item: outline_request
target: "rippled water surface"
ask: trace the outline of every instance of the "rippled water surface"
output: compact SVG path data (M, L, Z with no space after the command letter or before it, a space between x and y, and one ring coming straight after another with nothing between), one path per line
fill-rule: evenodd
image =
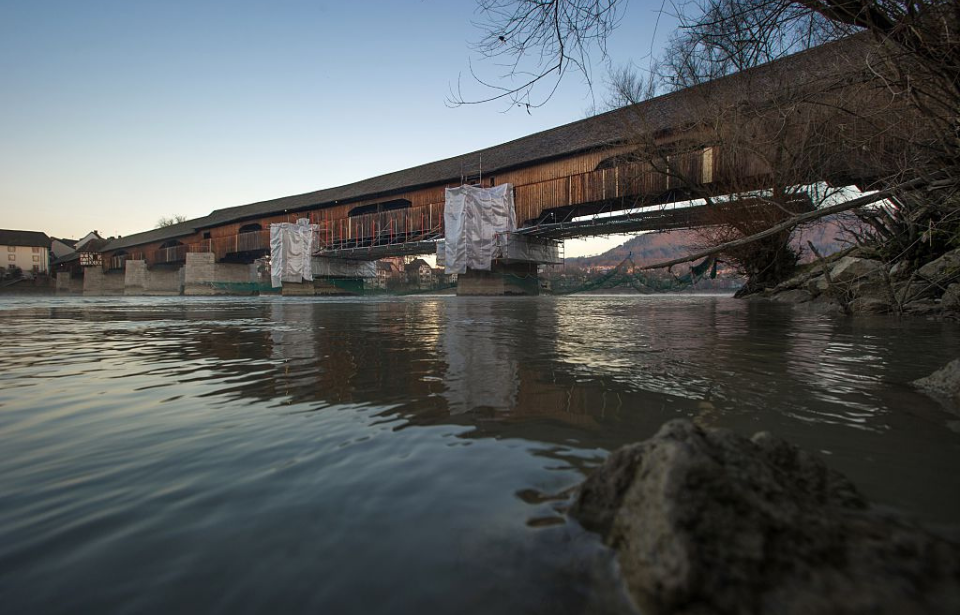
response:
M777 306L713 297L628 297L496 299L437 297L373 300L129 298L0 299L0 606L3 613L152 612L499 613L606 613L627 610L609 551L562 514L571 488L612 449L652 435L664 422L677 416L742 432L771 431L822 455L828 464L848 474L871 498L940 525L960 520L960 424L957 417L906 384L960 355L960 329L955 324L893 319L832 319Z

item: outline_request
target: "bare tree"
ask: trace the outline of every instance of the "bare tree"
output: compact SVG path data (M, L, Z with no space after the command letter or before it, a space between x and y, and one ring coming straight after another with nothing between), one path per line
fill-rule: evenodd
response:
M843 97L834 96L825 101L843 112L835 121L836 127L847 130L847 141L862 141L854 159L861 167L861 177L873 176L869 188L881 188L921 179L911 185L938 185L935 192L915 188L895 192L888 208L866 210L864 218L876 231L871 237L881 256L890 261L904 260L922 264L955 245L960 227L958 187L960 158L960 10L955 2L940 0L703 0L684 22L669 55L675 86L684 86L732 70L742 69L743 49L749 49L750 57L765 59L828 40L857 35L870 50L856 63L847 67L847 74L860 81ZM836 134L825 134L824 143L836 142Z
M671 90L696 87L702 99L701 120L676 127L666 136L631 128L632 153L639 166L652 167L709 204L719 188L725 188L729 200L765 203L770 216L732 217L733 208L717 208L729 224L713 241L741 247L750 236L782 247L787 236L759 230L762 225L782 226L797 216L787 206L806 199L816 205L845 196L835 188L845 182L883 191L892 198L892 214L870 219L877 235L888 243L888 257L924 261L960 239L958 181L960 156L960 45L958 39L959 8L951 0L695 0L679 6L681 25L664 57L657 83L638 88L638 80L626 73L618 76L614 97L630 103L659 86ZM560 80L568 69L585 70L585 62L569 63L565 56L588 57L591 50L606 54L602 43L616 25L623 0L603 3L604 12L586 13L586 22L580 12L562 13L565 2L480 1L491 22L488 33L523 33L517 44L507 45L509 38L489 38L485 53L512 59L506 65L507 77L529 76L515 87L512 80L491 98L529 104L531 88L546 79ZM779 81L758 83L733 94L715 86L717 79L829 41L843 41L826 64ZM705 147L713 148L735 174L704 192L683 168L686 156ZM540 71L519 72L520 58L533 53ZM755 254L782 254L782 250L756 247ZM920 188L936 184L936 193ZM614 16L599 22L593 16ZM766 180L761 191L756 179Z
M187 217L183 215L178 214L167 217L167 216L160 217L157 222L155 228L162 228L172 226L186 221Z
M496 100L528 110L544 105L550 99L564 77L571 72L580 74L589 84L592 80L592 54L607 58L607 40L619 23L624 0L477 0L480 18L475 23L482 33L481 39L473 44L475 51L495 66L498 73L493 79L484 78L470 66L471 79L485 88L488 94L473 98L465 96L460 80L448 98L448 103L455 105L488 103Z
M749 278L744 293L774 285L792 272L799 255L790 246L792 226L750 242L741 241L813 209L847 196L846 179L861 171L864 148L873 151L859 129L858 113L851 119L852 106L864 97L852 94L861 78L851 67L843 48L824 48L791 60L787 71L775 64L751 71L751 57L732 57L733 64L741 69L735 78L719 79L713 71L717 68L707 56L690 57L678 52L669 59L684 67L691 82L684 93L669 97L673 120L669 130L643 116L649 108L656 116L659 105L629 104L623 115L634 116L625 129L633 162L667 178L675 200L701 200L705 205L695 247L733 246L722 251L722 257ZM637 77L623 74L616 95L634 103L634 94L651 88L637 88ZM869 101L872 115L887 111L875 96ZM669 64L666 73L677 76Z

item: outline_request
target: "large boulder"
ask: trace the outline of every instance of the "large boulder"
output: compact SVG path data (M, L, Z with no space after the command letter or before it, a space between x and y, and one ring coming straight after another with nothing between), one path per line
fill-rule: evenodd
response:
M851 314L882 314L890 312L892 308L890 301L885 298L867 295L854 298L849 304L849 309Z
M960 276L960 249L956 249L943 255L937 259L922 266L917 272L924 278L931 281L938 281L948 280Z
M645 612L699 614L851 614L960 613L960 547L903 520L873 512L851 483L816 458L775 437L760 433L751 439L723 430L703 430L686 421L671 421L647 441L617 450L582 486L570 513L588 529L601 533L608 544L617 550L623 577L633 597Z
M817 276L811 277L808 281L805 288L809 292L814 296L821 294L827 291L829 286L824 275Z
M914 381L913 385L923 391L934 396L950 400L953 404L953 410L960 408L960 359L955 359L940 369L928 376Z
M960 310L960 282L948 285L941 298L941 305L944 310Z
M837 261L830 269L831 279L836 282L849 282L874 277L881 273L884 267L882 263L878 261L850 256L845 256Z
M938 288L936 284L924 281L906 281L895 283L893 289L894 294L898 301L905 303L913 301L921 301L935 298L937 294Z

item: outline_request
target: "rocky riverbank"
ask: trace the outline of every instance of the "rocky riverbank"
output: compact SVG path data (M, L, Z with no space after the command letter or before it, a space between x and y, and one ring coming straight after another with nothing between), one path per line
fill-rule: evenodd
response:
M699 614L869 614L960 613L960 546L892 513L875 511L845 477L827 468L819 459L767 433L748 438L724 430L699 428L686 420L669 421L652 439L615 451L582 486L570 513L588 529L598 532L617 553L624 581L643 613Z
M851 249L805 266L800 272L777 286L752 295L751 298L810 305L828 311L850 314L865 314L888 313L960 320L960 249L949 252L934 260L919 266L902 262L887 264L866 249Z

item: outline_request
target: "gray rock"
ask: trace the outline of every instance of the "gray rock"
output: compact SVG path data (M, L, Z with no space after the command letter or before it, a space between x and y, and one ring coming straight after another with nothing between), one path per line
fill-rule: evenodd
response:
M872 512L851 483L816 458L775 437L761 433L749 439L724 430L703 430L686 421L671 421L647 441L617 450L582 486L570 513L588 529L602 533L606 542L617 550L622 573L632 595L644 612L700 614L849 614L960 613L960 547L898 518Z
M796 289L805 286L808 280L817 274L817 272L813 270L806 270L778 284L775 289L777 292L781 292Z
M891 288L883 278L878 277L874 277L869 279L862 279L849 282L845 284L846 291L851 299L859 298L866 299L880 299L887 302L891 300Z
M943 255L939 258L922 266L917 272L927 280L936 281L941 281L955 277L960 275L960 249L956 249Z
M905 303L912 301L931 299L937 294L938 288L935 284L923 281L916 281L910 282L909 281L894 284L894 291L898 300Z
M908 302L903 307L903 313L916 316L939 316L943 310L941 305L932 300L927 299Z
M852 313L857 314L878 314L891 312L892 308L891 303L886 299L879 297L865 296L867 297L857 297L850 302L850 308Z
M810 278L806 284L806 290L814 296L816 296L824 292L828 289L828 285L824 276L820 275Z
M909 263L905 261L899 261L891 266L889 270L889 274L891 278L899 278L909 274Z
M946 310L956 310L960 309L960 283L953 283L948 286L941 298L941 307Z
M951 400L956 406L960 404L960 359L956 359L935 372L929 376L914 381L912 384L919 389L925 392Z
M796 288L795 289L779 292L772 295L771 298L776 301L787 303L804 303L809 301L813 298L810 292L802 289Z
M880 273L884 265L878 261L849 256L845 256L837 261L832 267L830 271L831 279L837 282L847 282L872 277Z

